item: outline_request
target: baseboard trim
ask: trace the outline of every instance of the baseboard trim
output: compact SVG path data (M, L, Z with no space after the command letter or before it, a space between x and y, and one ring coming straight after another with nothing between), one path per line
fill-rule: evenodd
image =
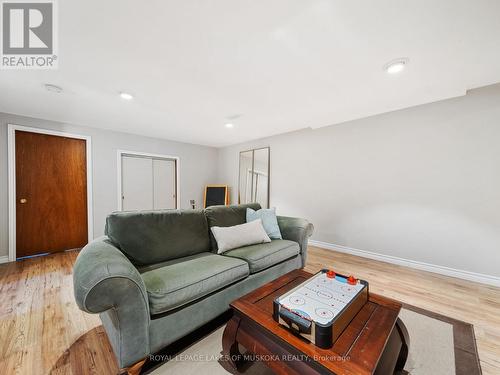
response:
M9 257L7 256L0 256L0 264L9 262Z
M472 272L428 263L391 256L364 250L357 249L325 242L313 240L309 240L310 245L326 249L340 252L394 264L435 273L443 275L494 286L500 287L500 277Z

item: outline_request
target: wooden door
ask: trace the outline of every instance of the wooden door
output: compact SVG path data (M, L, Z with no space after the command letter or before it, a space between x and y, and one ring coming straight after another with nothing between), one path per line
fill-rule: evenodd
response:
M16 183L16 258L45 253L51 253L70 249L83 247L88 241L87 201L86 140L20 131L15 131Z

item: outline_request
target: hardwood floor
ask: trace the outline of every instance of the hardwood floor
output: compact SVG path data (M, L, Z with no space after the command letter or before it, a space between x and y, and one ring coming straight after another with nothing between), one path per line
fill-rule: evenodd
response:
M71 271L78 252L67 252L0 265L0 374L115 374L118 369L108 341L97 315L91 315L81 312L74 302ZM429 310L474 324L483 374L500 374L500 289L470 282L322 249L310 247L306 271L315 272L324 267L330 267L342 273L351 273L368 280L372 291Z
M74 300L72 276L72 267L77 255L76 251L62 253L0 265L0 294L1 298L0 311L0 374L117 374L117 365L112 353L111 348L98 316L85 313L79 310Z

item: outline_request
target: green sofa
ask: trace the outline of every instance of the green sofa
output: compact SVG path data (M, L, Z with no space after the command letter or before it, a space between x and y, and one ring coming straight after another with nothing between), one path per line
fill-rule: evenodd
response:
M231 226L246 222L246 208L260 209L258 203L234 206L215 206L202 210L175 210L120 212L113 213L107 217L105 235L93 241L83 248L76 261L73 275L75 299L80 309L89 313L99 313L121 368L129 367L206 323L227 310L230 302L266 283L294 269L303 267L306 261L308 237L312 234L313 226L303 218L277 217L283 239L228 251L222 255L217 255L217 245L209 229L212 226Z

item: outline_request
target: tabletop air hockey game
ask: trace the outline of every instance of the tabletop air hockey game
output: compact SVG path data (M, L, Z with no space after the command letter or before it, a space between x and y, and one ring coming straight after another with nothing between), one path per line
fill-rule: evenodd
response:
M348 276L337 274L332 270L323 269L312 277L288 292L274 300L273 318L278 322L296 334L303 337L321 348L330 348L335 341L359 311L368 301L368 282L358 279L353 276Z

